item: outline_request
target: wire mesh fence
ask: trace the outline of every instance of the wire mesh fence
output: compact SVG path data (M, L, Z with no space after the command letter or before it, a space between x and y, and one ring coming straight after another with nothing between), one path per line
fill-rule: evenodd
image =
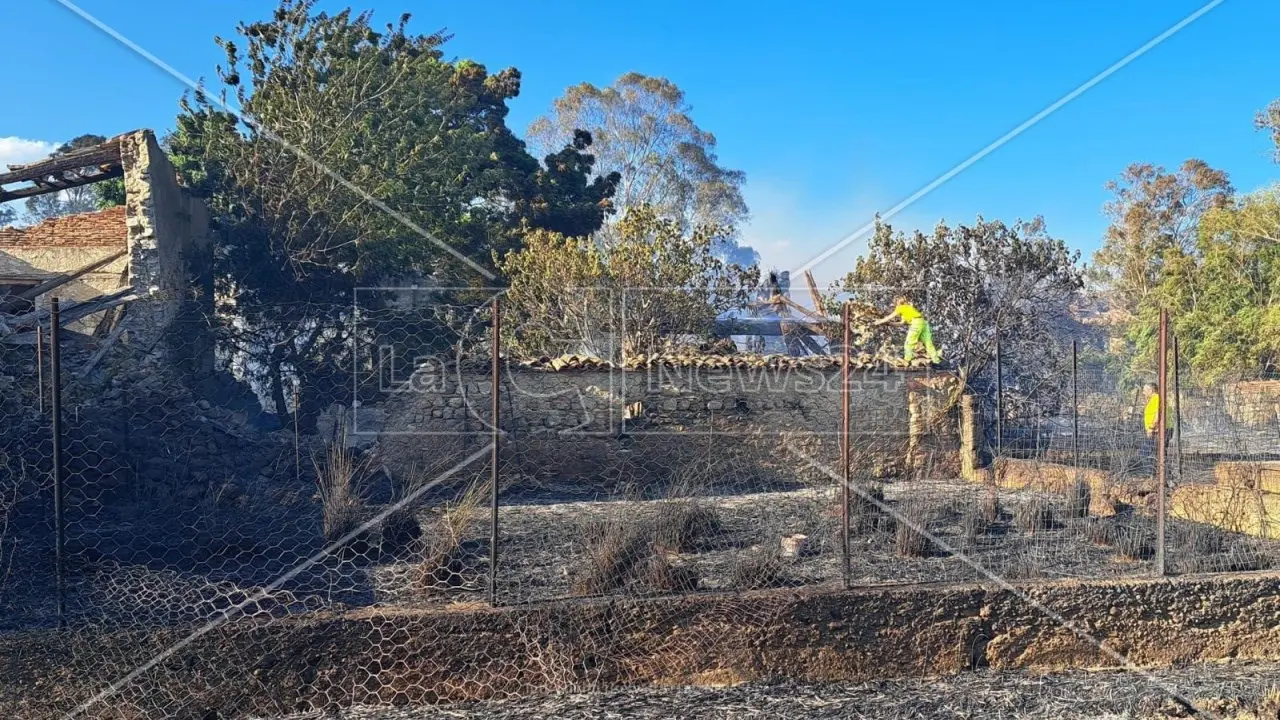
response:
M245 642L243 633L333 612L452 611L491 605L533 608L582 599L717 594L742 617L765 623L739 591L965 581L1091 578L1154 574L1159 550L1174 574L1268 567L1277 554L1268 519L1280 401L1274 380L1206 381L1185 370L1173 374L1164 545L1153 457L1159 446L1144 429L1145 379L1116 371L1104 352L1065 352L1049 384L966 383L962 372L892 362L877 350L828 337L819 354L759 356L667 325L624 353L529 355L502 349L526 320L493 299L500 291L363 289L352 305L244 309L237 321L177 320L156 347L87 341L78 335L0 344L0 637L64 625L89 648L106 632L136 640L138 652L76 652L66 667L105 686L129 677L99 709L104 717L166 716L286 652L279 634ZM522 686L537 691L590 688L604 673L555 660L550 639L530 635L526 646L546 664ZM166 663L165 647L194 638L217 648L221 661L181 698L167 683L183 671ZM426 682L372 666L361 670L360 694L366 701L431 701ZM497 656L476 627L460 627L466 657ZM53 407L50 359L60 360L60 401ZM625 666L625 650L611 639L609 667ZM601 630L584 614L574 642ZM367 642L400 644L431 639L381 638L373 628ZM249 712L231 700L219 700L226 718ZM61 712L94 698L59 698ZM61 484L61 524L53 505Z

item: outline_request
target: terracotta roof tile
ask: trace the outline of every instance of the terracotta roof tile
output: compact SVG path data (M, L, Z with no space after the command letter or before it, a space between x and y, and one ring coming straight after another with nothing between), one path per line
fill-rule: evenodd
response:
M21 228L11 227L0 228L0 248L69 247L113 247L124 248L127 243L127 231L124 206L117 206L105 210L50 219L33 226Z

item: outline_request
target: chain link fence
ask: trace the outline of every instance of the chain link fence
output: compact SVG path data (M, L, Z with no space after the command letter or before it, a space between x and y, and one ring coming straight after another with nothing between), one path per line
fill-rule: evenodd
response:
M553 639L540 634L541 614L588 599L714 595L736 623L759 627L770 618L744 591L966 581L1092 578L1155 574L1160 550L1171 573L1248 570L1270 566L1277 550L1267 523L1280 394L1270 381L1215 383L1179 372L1164 500L1153 478L1154 445L1142 428L1143 382L1112 371L1105 353L1066 353L1052 386L973 388L958 372L894 365L856 331L847 358L834 337L815 356L762 356L694 342L689 328L666 325L616 359L578 353L532 357L502 351L525 320L493 300L500 290L362 289L353 304L243 309L235 321L178 320L154 348L66 334L52 347L47 332L0 348L0 642L56 628L71 650L57 666L108 694L52 693L40 707L120 718L172 716L192 707L218 707L223 718L264 712L219 693L291 662L300 641L309 648L301 683L325 671L351 680L340 701L382 703L583 689L628 678L628 638L677 619L678 605L653 604L647 615L603 621L585 609ZM387 664L342 671L322 658L357 651L307 637L309 620L322 616L372 623L364 644L386 650ZM435 679L394 666L393 651L425 643L451 648ZM451 662L494 663L491 684L444 693ZM194 674L169 659L174 645L210 646L218 660ZM526 613L499 642L476 611L490 605ZM425 612L420 635L381 629L378 618ZM594 666L574 661L563 644L599 647ZM52 400L51 355L61 363L59 403ZM501 663L516 636L525 660Z

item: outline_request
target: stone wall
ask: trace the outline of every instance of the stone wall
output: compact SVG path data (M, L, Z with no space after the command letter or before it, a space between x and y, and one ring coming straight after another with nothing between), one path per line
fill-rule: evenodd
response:
M191 281L201 275L205 265L204 256L210 251L209 216L204 204L178 185L175 170L150 131L138 131L125 137L121 144L124 180L129 270L128 282L138 293L148 297L148 302L133 304L128 313L128 333L132 341L150 345L181 313L193 296Z
M629 370L614 368L550 371L511 368L504 374L500 399L508 464L521 475L546 481L596 480L643 462L649 479L673 479L683 467L702 460L718 464L736 481L760 486L794 482L806 464L784 448L809 454L837 469L841 410L839 370L718 368L660 366ZM435 466L442 455L462 457L490 442L491 387L487 374L460 373L445 368L423 368L386 405L387 418L379 438L380 454L393 473ZM922 373L861 371L851 375L851 423L854 451L885 463L902 458L909 444L911 430L909 394L924 380ZM922 412L937 404L921 400L918 410Z
M371 609L347 614L313 613L271 620L266 613L188 635L193 628L49 631L0 636L0 714L33 719L61 717L121 676L121 669L158 663L79 716L89 718L162 716L240 718L353 705L449 702L610 687L721 684L755 680L852 681L951 674L982 668L1041 671L1122 666L1122 658L1141 668L1230 659L1280 658L1280 576L1272 573L1133 580L1027 584L1015 588L968 585L800 594L785 590L641 600L619 598L495 609L468 607L439 611Z

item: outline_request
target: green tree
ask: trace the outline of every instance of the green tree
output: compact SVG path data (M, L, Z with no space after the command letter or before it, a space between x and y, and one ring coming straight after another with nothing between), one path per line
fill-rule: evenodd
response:
M655 209L642 206L631 209L615 226L609 243L586 237L569 237L550 231L531 232L523 249L506 254L498 264L510 281L505 302L515 322L509 324L507 343L513 353L526 356L555 356L569 351L615 360L666 350L677 344L709 335L718 316L727 311L745 306L759 278L756 266L745 268L725 261L713 251L725 228L699 225L687 233L676 220L660 216Z
M478 263L517 247L525 229L542 228L575 234L595 231L610 208L611 177L593 177L589 134L580 134L540 165L506 125L507 101L518 94L521 74L513 68L492 74L476 62L444 60L444 34L411 34L408 15L377 31L369 14L315 12L313 0L284 0L269 21L240 24L237 41L217 39L227 58L218 71L223 95L233 92L244 122L202 92L185 99L168 147L186 184L208 201L219 229L213 272L223 348L266 387L279 414L288 408L288 384L301 383L302 419L308 419L348 383L352 293L356 286L408 274L427 275L443 286L493 284L434 240ZM376 297L361 297L361 313L377 314Z
M1168 307L1182 350L1198 382L1215 383L1227 376L1275 372L1280 364L1280 188L1273 187L1238 198L1229 205L1208 211L1200 221L1196 243L1190 252L1171 253L1166 262L1166 271L1154 299L1143 317L1143 356L1151 356L1158 307Z
M603 176L616 171L619 177L615 202L621 212L644 205L654 208L660 216L676 220L686 232L698 225L729 228L717 242L717 252L730 262L745 266L758 260L754 251L735 242L736 230L748 218L748 208L741 194L745 173L723 167L716 156L716 137L695 124L683 91L669 79L628 72L603 89L588 82L573 86L554 102L550 113L533 121L527 133L533 147L549 149L563 145L579 130L587 130L595 140L596 171Z
M0 204L0 227L11 225L16 221L16 212L6 204Z
M1136 319L1151 294L1160 283L1168 254L1189 252L1194 244L1200 218L1210 209L1228 204L1233 191L1226 174L1197 159L1189 159L1174 174L1156 166L1141 163L1130 165L1118 179L1107 184L1114 197L1103 208L1111 221L1105 233L1102 246L1094 256L1093 277L1111 305L1130 321Z
M1075 327L1069 311L1083 285L1078 252L1070 251L1062 240L1049 236L1041 219L1009 225L980 218L971 225L949 226L941 222L929 235L918 231L908 235L879 222L865 252L839 286L855 300L888 308L897 294L907 294L929 319L937 345L957 366L962 377L979 392L985 392L993 382L992 364L998 328L1008 387L1026 398L1037 398L1042 388L1056 385L1060 345Z

